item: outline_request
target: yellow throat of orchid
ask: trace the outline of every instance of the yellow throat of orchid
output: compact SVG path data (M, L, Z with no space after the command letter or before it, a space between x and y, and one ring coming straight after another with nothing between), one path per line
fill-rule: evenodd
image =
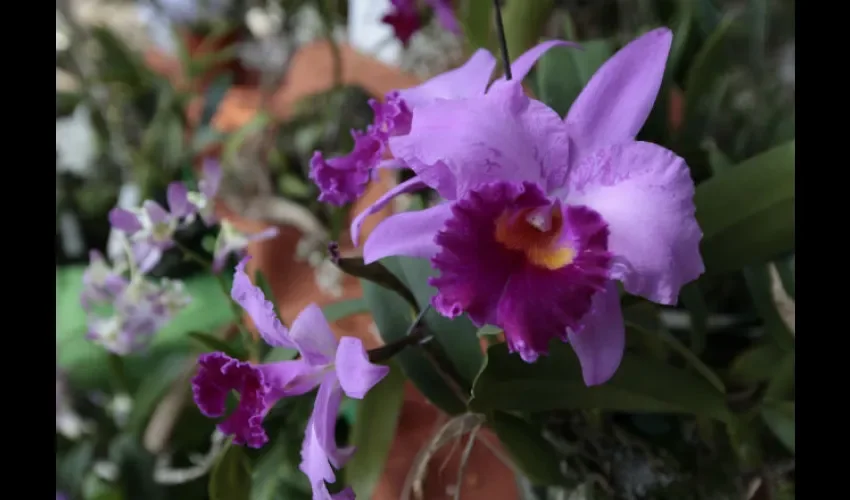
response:
M559 207L554 206L543 211L536 209L525 209L518 212L505 212L496 220L495 236L496 240L510 250L521 251L532 264L551 270L559 269L571 263L575 257L575 251L571 248L564 246L559 242L563 225L563 215Z

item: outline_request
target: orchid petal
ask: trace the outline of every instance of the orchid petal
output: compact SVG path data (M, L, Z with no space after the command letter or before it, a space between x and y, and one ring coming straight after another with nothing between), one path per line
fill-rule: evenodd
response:
M633 139L643 126L653 106L661 85L667 58L672 42L672 32L666 28L659 28L651 31L631 42L615 54L599 68L572 105L565 120L574 134L578 146L583 152L588 153L600 148Z
M609 282L604 290L597 293L593 299L591 309L583 319L583 327L578 333L571 330L567 333L569 341L579 359L582 369L582 375L587 386L599 385L607 381L614 375L622 360L625 348L625 330L620 303L619 293L614 282Z
M443 203L434 207L418 211L412 211L396 214L384 220L374 229L364 245L363 254L364 262L368 264L389 256L399 255L420 258L431 258L440 250L434 241L437 232L441 230L445 222L451 215L451 203Z
M359 246L359 239L361 227L367 217L381 210L396 197L403 194L426 188L427 186L419 177L414 177L396 186L390 190L356 216L352 222L350 227L351 239L355 246Z
M703 235L695 218L694 187L689 170L683 159L663 147L645 142L630 142L601 150L586 158L574 168L570 175L566 200L570 205L585 205L600 213L610 227L609 250L621 264L613 266L612 277L623 281L626 291L662 304L675 305L682 286L700 276L705 271L698 245Z

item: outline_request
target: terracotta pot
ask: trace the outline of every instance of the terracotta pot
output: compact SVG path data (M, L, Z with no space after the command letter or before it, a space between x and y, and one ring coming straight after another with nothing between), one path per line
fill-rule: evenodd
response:
M311 301L323 305L343 299L360 297L362 293L357 280L349 276L343 278L343 297L332 297L322 292L315 281L313 268L306 262L295 260L295 249L302 235L293 227L279 227L279 234L275 239L250 244L248 251L253 256L248 266L250 273L259 268L268 279L283 319L290 324L300 310ZM427 446L445 416L425 399L412 384L408 383L396 435L384 474L380 479L372 498L376 500L399 500L417 454ZM302 47L295 55L284 85L272 97L271 111L276 118L284 120L290 116L295 103L306 96L328 90L333 84L331 51L327 42L318 42ZM477 443L467 464L462 493L465 498L484 498L492 500L516 500L518 496L514 473L484 445ZM417 79L366 56L343 44L340 48L342 54L344 83L360 85L376 98L382 98L390 90L410 87L419 83ZM447 493L455 484L462 447L449 444L434 455L421 484L424 500L441 500L452 496ZM257 112L262 102L257 88L232 88L220 104L212 125L225 132L235 130L249 121ZM372 321L368 314L359 314L338 321L331 326L337 335L347 335L359 337L369 349L376 347L382 342L371 330ZM366 193L352 208L351 219L395 185L393 172L386 170L367 189ZM224 206L218 205L220 215L228 218L240 229L251 232L259 231L269 226L266 222L241 218ZM379 222L391 214L391 205L367 219L362 230L364 241ZM354 252L349 236L344 233L339 242L343 253ZM189 114L190 122L196 121L203 103L199 101L191 104ZM485 430L478 434L494 444L498 441ZM214 147L204 154L217 154Z

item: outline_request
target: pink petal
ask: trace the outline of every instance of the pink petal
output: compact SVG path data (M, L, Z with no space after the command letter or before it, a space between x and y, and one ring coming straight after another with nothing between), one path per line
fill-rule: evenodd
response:
M411 109L432 102L437 99L452 99L468 97L484 93L490 81L491 76L497 60L487 51L479 48L464 65L436 76L416 87L398 91L400 95Z
M672 39L672 32L666 28L659 28L651 31L631 42L615 54L598 69L571 107L566 117L566 122L575 135L576 143L583 152L591 152L596 149L633 139L643 126L653 106L660 88Z
M681 287L701 275L705 271L699 249L702 233L695 218L694 185L684 160L665 148L647 142L630 142L601 150L583 160L570 174L566 201L571 204L588 206L600 213L610 228L609 249L623 265L615 266L612 276L623 281L626 291L663 304L675 304Z
M176 217L183 217L191 213L193 209L193 205L188 201L188 192L184 183L175 181L175 182L170 183L167 189L167 199L170 212Z
M116 207L109 212L109 220L112 227L125 233L129 236L131 236L143 228L138 219L137 215L125 209Z
M293 322L289 332L289 337L295 345L305 360L312 366L330 365L336 356L337 346L337 341L320 307L313 302L302 310Z
M350 226L351 238L355 246L359 245L360 230L365 219L369 216L381 210L397 196L426 188L428 186L417 177L414 177L394 187L365 209L355 217Z
M550 49L557 46L571 46L581 48L578 44L571 42L559 40L550 40L541 43L530 49L515 59L511 64L512 80L521 82L531 70L538 60ZM501 82L506 81L504 76L496 81Z
M582 321L584 327L578 332L570 330L568 334L569 341L577 355L581 364L583 377L586 385L591 386L601 384L609 380L615 373L622 359L625 348L625 330L620 303L619 292L614 282L609 282L603 291L596 294L593 298L591 309Z
M368 355L360 339L353 337L343 337L340 341L336 356L336 370L338 379L345 394L354 399L362 399L366 394L373 387L389 373L389 367L374 364L369 361Z
M317 393L312 417L317 440L329 461L337 469L341 469L354 453L354 447L338 448L335 439L335 433L336 423L343 394L335 373L328 373L322 382Z
M404 161L430 186L438 190L444 198L451 200L484 183L498 181L520 182L525 181L540 183L551 176L562 180L566 172L569 140L567 130L556 112L524 95L520 82L512 81L495 86L486 94L458 101L439 101L417 110L409 134L389 139L393 154ZM446 182L447 171L454 178L454 182Z
M419 258L431 258L437 253L438 249L434 239L438 231L442 230L445 220L451 215L450 204L445 203L419 211L413 211L396 214L384 220L374 229L364 245L363 252L364 261L368 264L389 256L405 256Z

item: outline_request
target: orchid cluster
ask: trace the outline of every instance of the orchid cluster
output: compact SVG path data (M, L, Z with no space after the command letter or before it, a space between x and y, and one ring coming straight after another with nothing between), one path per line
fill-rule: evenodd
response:
M416 176L396 187L355 218L350 231L356 245L363 220L401 194L431 187L443 200L424 210L395 214L379 224L362 247L366 264L394 255L429 259L440 274L429 281L437 290L431 305L449 319L465 313L477 326L494 325L503 330L509 349L530 363L546 353L553 338L569 343L579 357L586 385L604 384L618 369L626 345L618 281L626 292L663 304L676 304L681 287L705 272L699 248L702 233L695 218L694 185L684 160L660 145L634 140L651 111L660 87L673 35L667 28L652 30L628 44L598 69L563 119L545 104L526 95L520 83L539 58L552 47L575 45L564 41L545 41L517 58L511 66L512 79L503 77L490 83L497 59L480 49L462 66L412 88L389 93L382 103L373 102L374 123L364 131L352 131L356 143L351 154L327 160L317 151L311 161L311 177L321 189L320 200L339 205L357 200L378 168L409 168Z
M90 252L90 263L83 276L84 287L81 297L81 302L88 315L88 338L101 344L112 353L123 355L145 349L154 335L191 301L181 281L164 278L156 282L145 276L157 266L166 251L176 246L175 233L200 219L206 226L220 225L211 266L213 272L220 272L231 255L242 256L250 242L271 238L277 234L276 227L254 234L244 234L226 220L219 221L215 215L213 202L221 180L221 167L217 161L207 160L203 166L203 177L198 183L198 191L189 191L183 182L172 182L167 189L168 211L152 199L145 201L139 209L114 208L109 215L111 226L122 238L128 250L127 261L110 265L97 250Z
M334 469L340 469L353 456L354 448L337 448L334 436L335 423L343 395L360 400L388 373L389 367L373 364L359 338L345 337L337 341L319 307L314 304L307 306L297 317L289 330L282 324L260 288L252 284L244 269L248 258L244 258L236 267L231 296L248 314L265 342L271 346L297 349L300 359L261 364L240 361L220 352L200 355L198 372L192 382L194 399L201 412L208 417L216 418L224 416L227 396L233 390L239 394L239 406L217 426L220 431L233 437L233 443L256 448L262 447L269 439L262 425L266 413L281 399L306 394L318 387L313 412L308 422L302 447L300 469L309 479L315 499L354 499L351 488L331 496L326 485L335 481Z
M392 27L396 36L404 45L408 44L412 36L421 29L423 22L423 10L418 0L391 0L392 8L381 20ZM452 6L452 0L424 0L443 28L454 33L459 33L460 25L454 14Z

